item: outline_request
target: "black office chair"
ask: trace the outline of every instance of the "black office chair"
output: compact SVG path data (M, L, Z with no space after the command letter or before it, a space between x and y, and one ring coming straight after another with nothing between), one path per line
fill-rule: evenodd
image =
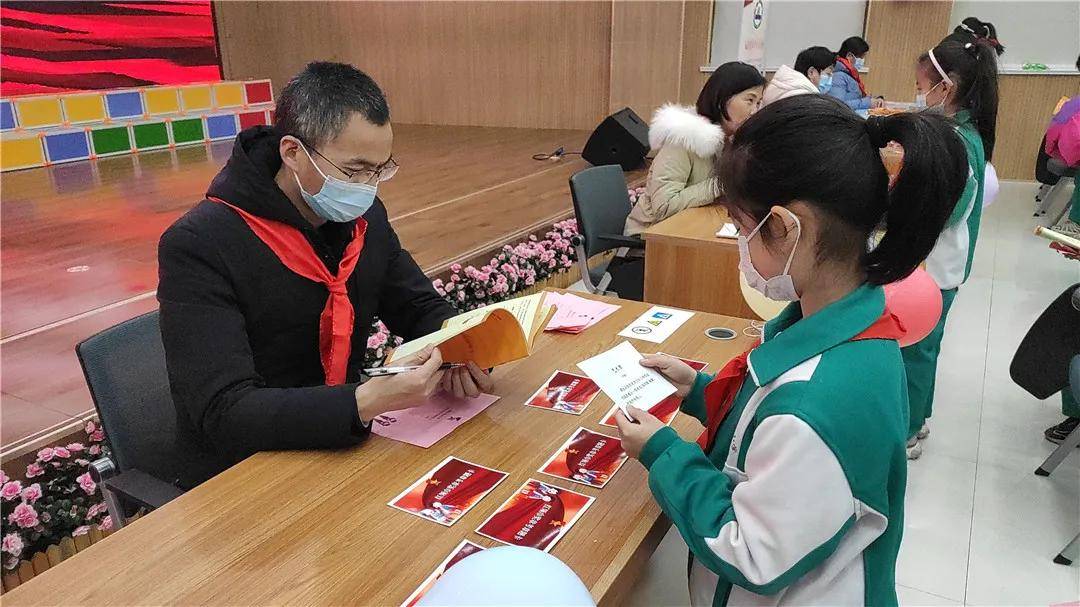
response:
M110 446L112 458L100 458L91 464L91 473L100 486L115 527L122 527L127 521L127 514L141 508L154 509L183 494L175 483L184 458L176 441L176 414L171 395L159 325L159 313L154 311L129 320L105 330L77 344L76 349L93 401Z
M582 280L587 291L596 294L619 294L625 298L640 299L643 264L641 258L645 244L640 238L623 236L623 229L631 208L625 175L619 165L605 165L585 169L571 176L569 181L579 233L573 240ZM587 261L595 255L618 249L615 258L590 268ZM631 268L638 265L642 268L640 278L633 272L625 272L613 281L613 272L618 274L618 268Z
M1034 217L1044 216L1053 203L1053 197L1058 190L1062 189L1067 181L1063 182L1062 179L1075 180L1080 168L1076 166L1069 167L1063 162L1055 158L1050 157L1045 151L1045 135L1040 145L1035 166L1035 178L1041 184L1035 195L1036 203ZM1056 224L1069 208L1068 202L1066 203L1054 221L1048 224L1052 226Z

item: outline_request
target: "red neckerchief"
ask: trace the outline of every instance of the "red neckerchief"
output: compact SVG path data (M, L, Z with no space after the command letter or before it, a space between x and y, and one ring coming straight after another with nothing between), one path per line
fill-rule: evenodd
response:
M704 389L704 398L706 406L706 429L699 437L697 442L707 454L715 438L718 429L732 408L736 397L746 378L748 370L748 356L754 348L750 349L730 360ZM848 341L854 341L870 339L898 339L907 333L901 322L886 308L881 316L869 327Z
M847 68L849 73L858 85L860 89L861 95L866 96L867 92L865 86L862 81L858 71L848 59L844 57L838 57L838 61L842 63Z
M296 274L326 286L330 294L320 316L319 329L319 347L321 361L327 385L338 385L344 383L350 354L355 313L347 292L346 283L354 270L364 245L367 223L363 218L356 221L353 237L346 247L336 275L329 272L303 234L296 228L283 223L255 216L221 199L208 197L209 200L223 204L231 208L244 220L255 235L268 246L285 266Z

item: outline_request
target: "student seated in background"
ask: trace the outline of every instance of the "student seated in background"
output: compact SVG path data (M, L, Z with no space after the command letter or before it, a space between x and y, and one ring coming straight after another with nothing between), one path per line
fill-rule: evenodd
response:
M361 442L368 434L373 416L421 404L440 383L456 394L474 396L492 387L488 376L474 366L442 373L438 351L425 351L415 362L419 370L360 383L360 371L374 314L396 334L411 339L437 330L454 313L400 243L376 194L378 184L391 178L398 168L391 155L393 137L386 99L374 80L353 66L316 61L290 80L278 97L274 127L253 127L238 134L231 158L209 186L206 198L167 229L159 242L159 298L161 330L181 441L206 455L180 484L191 487L256 451L343 447Z
M884 106L884 99L880 97L871 98L861 79L859 71L864 65L866 56L870 50L869 44L862 38L857 36L853 36L844 40L837 54L831 85L828 94L842 101L854 110L861 110Z
M748 284L769 298L793 302L765 326L762 344L728 362L715 377L698 373L671 355L649 355L641 361L673 381L683 399L681 409L701 421L707 429L696 443L687 441L646 411L629 410L636 422L617 416L623 448L647 468L649 486L660 507L673 522L691 550L690 583L691 605L897 605L895 571L904 524L906 472L907 399L904 369L897 340L905 330L886 307L883 286L910 275L931 250L962 190L968 172L962 143L944 117L913 113L863 119L838 101L821 95L800 95L766 106L739 129L718 161L717 175L726 188L724 203L739 231L740 269ZM878 149L897 140L905 150L904 167L892 188ZM891 226L875 249L866 251L867 238L880 225Z
M981 222L988 162L992 159L996 137L998 90L996 52L987 42L967 43L945 40L919 58L915 71L918 105L926 107L926 112L940 113L953 118L966 151L965 156L969 167L967 184L926 263L926 270L941 289L943 307L939 321L928 337L902 349L907 375L910 408L908 440L908 457L914 459L921 455L922 445L918 442L929 435L928 421L932 413L935 389L937 364L948 314L960 287L970 275Z
M638 200L626 220L625 235L638 235L649 227L685 209L707 205L717 199L717 183L711 178L713 157L722 153L724 142L760 106L765 80L755 67L739 62L728 62L718 67L701 90L695 107L665 105L655 112L649 128L650 146L656 153L649 170L645 192Z
M800 52L796 59L794 69L783 64L775 73L764 90L763 105L792 96L802 94L815 94L830 90L836 54L822 46L812 46Z

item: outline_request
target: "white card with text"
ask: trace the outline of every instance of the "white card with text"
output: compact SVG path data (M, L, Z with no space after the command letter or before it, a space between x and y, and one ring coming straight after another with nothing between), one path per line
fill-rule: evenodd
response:
M656 343L662 343L690 318L693 316L693 312L664 307L654 306L617 334L626 337Z
M647 410L678 390L660 374L652 369L642 367L639 361L644 357L628 342L624 341L614 348L579 363L578 367L599 386L602 391L629 417L627 406L633 406L642 410Z

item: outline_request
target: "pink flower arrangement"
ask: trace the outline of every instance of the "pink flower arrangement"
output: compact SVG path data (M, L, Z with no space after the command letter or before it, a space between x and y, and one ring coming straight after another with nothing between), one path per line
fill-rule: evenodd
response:
M3 536L2 543L0 543L0 550L9 554L17 556L22 552L24 545L21 537L16 533L9 533Z
M93 495L97 487L95 482L91 477L89 471L80 475L75 479L81 489L88 495Z
M12 513L8 515L7 520L11 523L25 529L34 527L39 524L39 517L37 512L31 504L21 503L13 509Z
M4 484L2 488L0 488L0 497L5 501L9 501L14 499L20 495L22 490L21 482L16 480L14 481L10 481Z
M39 500L43 494L41 487L39 483L35 483L22 490L21 495L22 499L29 504L33 504Z
M3 553L2 566L6 571L19 567L21 561L76 533L86 533L94 526L111 528L111 520L107 521L108 513L88 472L91 457L109 454L103 442L104 432L98 423L90 421L85 424L86 440L61 446L49 446L38 451L36 460L26 466L26 481L13 480L4 475L0 484L0 518L4 523Z

